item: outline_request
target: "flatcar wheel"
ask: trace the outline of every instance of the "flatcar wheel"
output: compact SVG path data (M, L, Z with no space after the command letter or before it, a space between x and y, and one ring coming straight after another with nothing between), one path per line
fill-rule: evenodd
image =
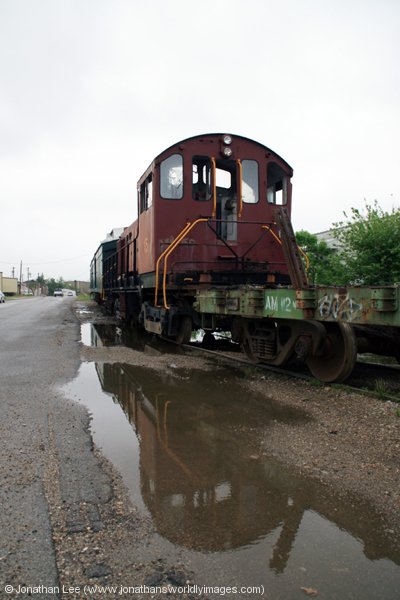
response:
M242 350L248 359L253 362L258 362L258 358L254 353L252 349L251 344L248 339L245 338L242 342L241 347Z
M236 340L240 341L241 351L245 354L247 358L253 362L257 362L257 358L254 353L252 347L251 341L251 337L249 333L249 325L243 319L237 318L235 321L235 331L232 331L232 337L236 337Z
M260 362L259 356L254 350L252 339L252 335L255 331L255 326L253 322L248 322L243 319L237 320L237 325L236 338L240 340L241 349L242 351L250 361L256 363Z
M356 361L357 353L357 344L355 335L350 325L346 323L326 323L327 334L322 355L316 356L312 356L307 359L307 364L311 372L317 379L328 383L341 382L348 378L353 370Z

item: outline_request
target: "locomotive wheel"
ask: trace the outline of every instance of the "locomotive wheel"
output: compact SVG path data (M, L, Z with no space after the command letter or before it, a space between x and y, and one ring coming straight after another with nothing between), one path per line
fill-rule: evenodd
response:
M216 344L216 341L214 337L211 332L206 332L202 340L202 346L209 349L215 348Z
M357 344L354 332L350 325L346 323L326 323L327 335L324 344L323 354L317 356L312 356L307 359L307 364L311 372L317 379L328 383L341 382L348 378L353 370L356 361L357 353Z
M190 316L185 316L180 319L179 330L175 338L175 342L180 345L182 344L186 344L190 341L192 330L192 320Z
M121 319L120 308L120 303L118 299L114 302L113 308L113 312L115 317L119 320Z

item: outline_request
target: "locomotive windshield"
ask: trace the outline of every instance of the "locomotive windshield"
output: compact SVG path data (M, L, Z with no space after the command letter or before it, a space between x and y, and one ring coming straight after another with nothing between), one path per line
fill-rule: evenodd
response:
M258 202L259 198L258 169L258 165L257 161L253 160L242 160L242 201L245 203L249 203L254 204Z

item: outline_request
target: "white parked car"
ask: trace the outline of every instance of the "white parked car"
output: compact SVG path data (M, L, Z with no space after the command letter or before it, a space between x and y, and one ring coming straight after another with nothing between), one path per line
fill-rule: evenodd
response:
M0 303L4 303L5 301L5 297L4 293L0 291Z
M54 291L54 296L57 297L63 297L63 293L62 289L58 288L57 287Z

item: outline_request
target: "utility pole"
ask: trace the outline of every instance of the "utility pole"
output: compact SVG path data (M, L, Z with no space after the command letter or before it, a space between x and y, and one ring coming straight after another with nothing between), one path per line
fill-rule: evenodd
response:
M22 261L21 259L20 266L20 282L19 286L20 288L19 292L21 295L22 289Z
M16 277L15 276L15 267L13 267L12 270L12 278Z

